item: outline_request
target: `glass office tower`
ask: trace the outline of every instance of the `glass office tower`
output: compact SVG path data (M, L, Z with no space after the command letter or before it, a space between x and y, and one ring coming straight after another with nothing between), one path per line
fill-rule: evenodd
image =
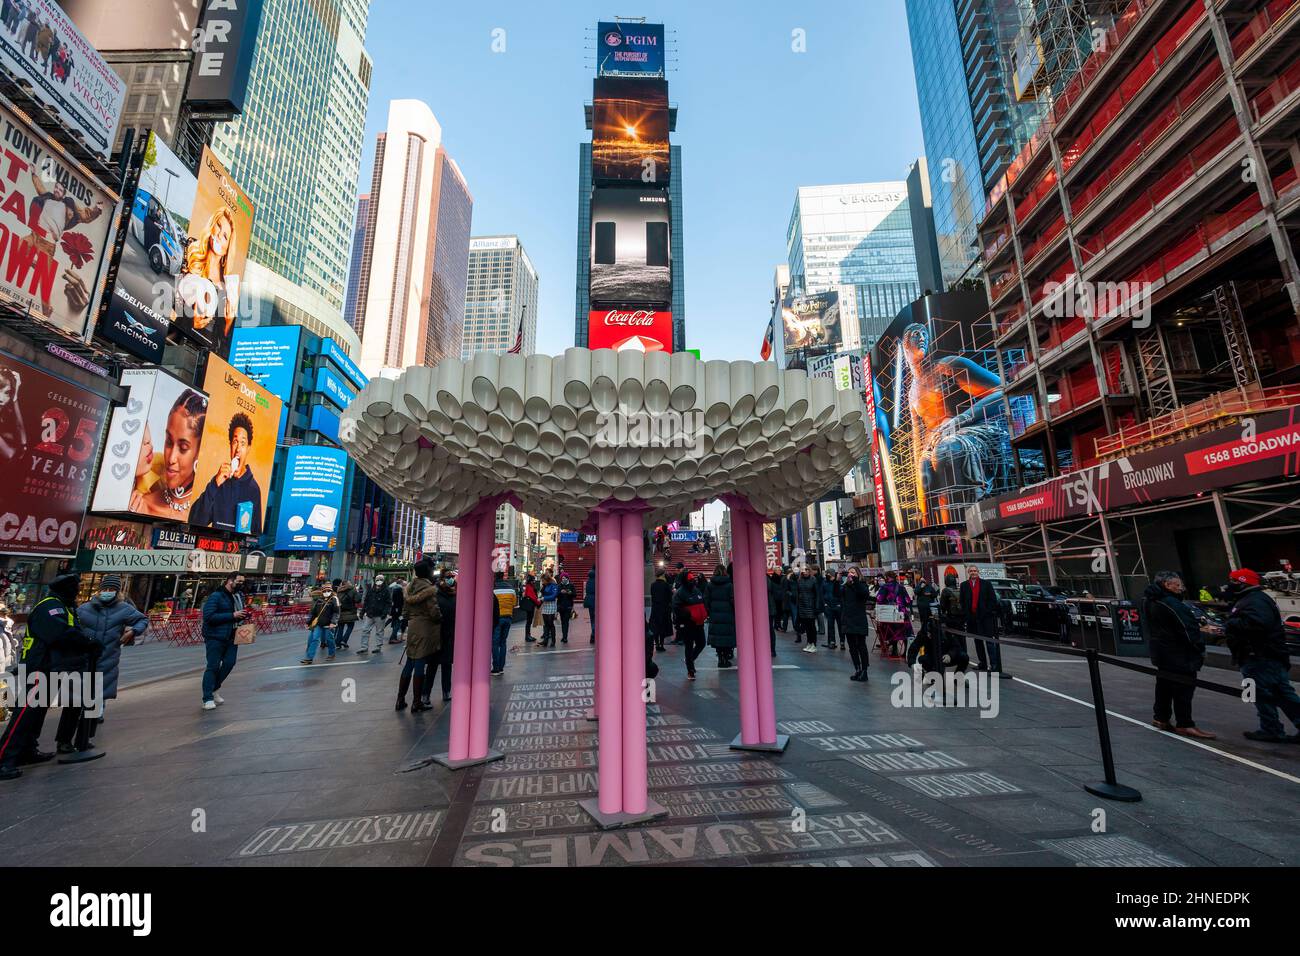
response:
M213 147L254 203L256 214L249 258L289 282L305 289L332 308L341 326L352 239L372 61L364 48L370 0L265 0L243 115L213 130Z

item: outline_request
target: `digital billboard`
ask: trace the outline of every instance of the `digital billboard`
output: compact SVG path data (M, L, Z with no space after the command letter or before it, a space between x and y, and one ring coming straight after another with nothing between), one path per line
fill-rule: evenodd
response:
M294 446L288 452L279 502L279 510L274 548L278 550L299 551L331 551L337 547L337 533L347 470L347 454L341 449L324 446Z
M254 206L208 146L204 146L201 158L194 205L190 216L184 262L176 280L171 319L179 330L223 358L228 355L230 342L239 313L241 276L251 237L254 218Z
M89 150L107 158L110 154L126 95L126 84L80 32L55 0L5 0L0 28L0 63L13 78L28 85L33 96L51 108L71 131L83 140Z
M670 178L669 113L667 81L657 80L598 77L594 82L593 105L592 172L596 186L640 183L667 187Z
M609 309L589 312L588 347L594 349L636 350L645 352L672 351L672 313L667 311Z
M232 334L229 363L255 382L283 399L286 404L281 417L278 439L283 440L288 418L288 408L293 399L293 389L299 370L300 341L302 333L301 326L238 327Z
M322 365L317 368L314 390L324 395L342 410L346 409L356 395L338 375L330 367Z
M98 334L142 358L157 363L162 360L174 297L174 284L185 263L189 224L197 192L197 179L181 160L151 131L144 151L138 183L118 264L116 280L104 319L97 328Z
M669 306L672 298L672 275L670 253L670 223L668 194L662 190L618 189L595 189L592 200L591 229L590 299L595 304Z
M358 389L364 389L369 381L356 364L333 339L325 337L320 340L319 353L334 363L354 385Z
M209 400L206 394L157 369L128 369L122 373L120 385L128 390L127 403L113 410L92 507L95 512L133 513L161 520L186 522L196 496L196 464L203 441Z
M186 99L192 110L204 118L228 119L242 112L261 20L263 0L223 0L206 6L194 40L195 62L186 92Z
M320 434L335 443L339 443L339 434L341 423L340 417L323 405L316 405L311 408L308 429Z
M665 73L665 37L663 24L599 22L597 26L597 63L599 76L663 77Z
M882 456L880 478L899 532L964 523L966 506L1009 486L1014 465L995 350L975 347L975 325L988 309L981 293L947 293L924 297L900 315L879 338L872 357L877 438Z
M0 205L0 295L17 307L75 336L81 336L85 329L100 261L105 252L115 201L48 145L45 138L21 121L16 114L0 105L0 119L5 147L3 190Z
M785 351L788 356L793 352L813 350L835 350L843 344L838 292L826 292L801 296L787 295L782 304L782 319Z
M109 400L45 373L34 366L0 352L0 554L67 556L76 553L102 429L108 412Z
M256 536L261 534L283 403L281 399L213 354L208 360L204 381L209 403L202 445L196 463L198 495L189 513L190 525Z

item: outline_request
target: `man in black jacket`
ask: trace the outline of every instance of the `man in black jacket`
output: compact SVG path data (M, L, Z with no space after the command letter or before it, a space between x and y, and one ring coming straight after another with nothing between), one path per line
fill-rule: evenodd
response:
M979 569L972 566L968 570L968 579L960 585L959 598L966 631L972 634L988 637L995 637L998 608L998 600L992 585L981 581ZM1003 671L999 644L976 639L975 643L980 669L999 673L1004 678L1011 678L1011 674Z
M238 624L244 621L248 614L244 609L242 594L244 579L242 574L232 573L227 575L223 585L207 597L202 608L202 634L205 640L206 666L202 680L203 710L212 710L225 702L218 691L236 664L238 647L234 642L234 632Z
M1204 664L1204 643L1197 620L1184 600L1185 586L1179 574L1162 570L1144 591L1139 618L1146 630L1153 665L1162 672L1187 678L1186 682L1163 673L1156 678L1153 724L1159 729L1201 739L1215 739L1216 735L1197 728L1192 718L1191 707L1195 686L1191 681Z
M366 591L362 606L362 613L366 620L366 627L362 637L362 643L356 654L380 653L384 644L384 635L391 610L391 597L382 575L377 575ZM375 637L375 644L372 650L369 645L373 633Z
M1227 641L1244 677L1254 682L1256 708L1260 718L1261 730L1245 732L1244 736L1254 741L1300 743L1300 733L1288 737L1278 714L1279 706L1296 727L1300 730L1300 698L1289 678L1290 658L1285 639L1284 627L1277 605L1261 586L1260 576L1252 570L1241 569L1231 572L1226 592L1233 605L1225 625Z
M49 705L32 706L26 696L32 691L33 677L44 684L42 691L48 697L52 672L84 670L87 657L97 657L100 645L81 631L76 622L75 608L80 579L77 574L63 574L49 585L49 593L30 612L19 660L27 680L14 683L20 699L0 741L0 781L21 777L21 766L46 762L54 757L55 753L39 751L39 740Z
M813 575L811 566L805 565L794 583L796 618L796 645L803 639L805 643L803 650L810 653L814 653L817 645L817 619L822 609L821 582Z

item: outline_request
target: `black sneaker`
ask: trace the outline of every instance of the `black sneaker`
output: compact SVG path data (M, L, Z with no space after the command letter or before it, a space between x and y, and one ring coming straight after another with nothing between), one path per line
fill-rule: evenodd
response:
M55 758L56 754L52 752L45 752L37 750L33 750L26 754L19 756L15 762L16 766L24 766L35 765L47 762Z
M0 781L15 779L22 776L22 770L15 765L8 764L6 765L0 765Z
M1289 738L1281 734L1271 734L1261 730L1244 732L1243 736L1252 741L1272 743L1284 743L1291 742Z

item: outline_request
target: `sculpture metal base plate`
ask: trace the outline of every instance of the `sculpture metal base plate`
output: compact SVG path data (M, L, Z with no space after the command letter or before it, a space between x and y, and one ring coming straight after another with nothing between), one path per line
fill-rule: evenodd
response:
M1125 802L1140 802L1142 798L1141 793L1135 789L1122 784L1102 782L1103 783L1085 785L1084 789L1088 792L1101 798Z
M616 829L629 827L667 816L669 811L652 798L648 799L646 812L640 814L624 813L605 813L600 810L598 798L579 800L579 805L602 830Z
M775 743L765 743L745 744L742 739L742 735L738 734L729 745L730 749L746 751L781 753L787 748L790 738L788 734L778 734Z
M484 757L478 758L468 758L460 760L454 760L449 757L449 753L438 754L433 757L433 761L449 769L456 770L463 769L496 761L504 758L504 753L490 748Z

